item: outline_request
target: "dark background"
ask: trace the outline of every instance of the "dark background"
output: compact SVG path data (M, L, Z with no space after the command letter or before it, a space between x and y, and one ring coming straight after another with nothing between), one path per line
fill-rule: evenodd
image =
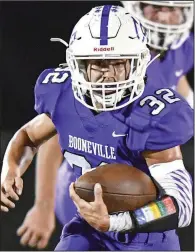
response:
M1 141L0 158L1 164L6 146L16 130L36 115L34 108L34 96L33 91L36 79L43 69L51 67L57 67L59 63L65 62L65 47L59 43L50 42L50 37L59 37L68 42L72 30L78 19L96 5L101 5L109 2L100 2L63 2L59 2L0 2L0 89L0 134ZM34 250L19 245L19 238L15 235L17 227L21 225L26 213L33 204L34 198L34 172L34 162L24 176L24 191L20 201L16 203L16 208L12 210L7 214L1 213L0 250ZM194 221L190 226L179 230L181 245L183 250L194 250L194 246L193 242L194 236ZM193 173L194 165L193 157L194 153L194 142L192 138L186 145L182 147L186 167L194 177ZM61 228L57 222L57 227L49 245L46 250L53 250L60 236ZM192 70L187 77L192 85L194 77ZM108 4L119 4L119 2L115 1Z

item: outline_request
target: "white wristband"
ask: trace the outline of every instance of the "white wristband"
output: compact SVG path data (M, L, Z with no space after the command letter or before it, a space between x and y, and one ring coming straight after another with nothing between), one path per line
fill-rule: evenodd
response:
M110 219L110 224L109 231L112 231L116 232L125 231L129 230L133 228L133 224L132 219L129 212L125 212L117 214L109 215Z

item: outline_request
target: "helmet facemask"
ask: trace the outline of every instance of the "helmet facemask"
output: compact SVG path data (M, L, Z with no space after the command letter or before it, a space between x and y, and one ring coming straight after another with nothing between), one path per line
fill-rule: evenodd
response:
M121 108L131 103L139 97L144 92L144 79L145 73L150 56L148 49L138 54L119 57L121 56L99 57L80 57L74 55L68 47L67 52L67 62L71 71L72 81L72 86L75 98L87 107L97 111L108 111ZM106 71L102 71L103 67L99 67L98 65L104 64L104 60L109 66ZM95 62L95 69L93 69L93 62ZM121 71L117 68L118 63ZM107 74L111 73L108 78ZM112 62L117 64L112 64Z
M138 2L133 2L128 5L124 2L124 4L129 10L129 12L136 16L142 24L146 29L150 30L150 40L148 44L153 48L159 50L177 49L182 45L189 35L189 31L192 25L193 19L193 6L192 1L136 1ZM165 15L169 12L171 18L170 23L166 22L161 22L153 17L149 18L150 15L146 15L147 11L146 9L150 7L159 12L165 7L168 11ZM178 22L174 22L173 17L177 15L177 13L179 18ZM154 11L154 16L156 12Z

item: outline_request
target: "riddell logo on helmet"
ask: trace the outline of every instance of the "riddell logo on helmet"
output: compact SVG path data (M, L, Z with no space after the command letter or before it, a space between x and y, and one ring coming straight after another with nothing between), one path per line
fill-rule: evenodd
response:
M114 47L102 47L100 48L94 47L94 51L114 51Z

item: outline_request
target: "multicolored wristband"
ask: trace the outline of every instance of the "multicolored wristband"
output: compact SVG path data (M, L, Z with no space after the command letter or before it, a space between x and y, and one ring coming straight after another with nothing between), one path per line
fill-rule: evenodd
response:
M142 226L153 221L166 217L175 213L176 213L177 209L176 208L174 202L172 198L168 196L166 196L160 200L153 202L145 206L134 211L133 212L134 217L136 221L139 226Z

